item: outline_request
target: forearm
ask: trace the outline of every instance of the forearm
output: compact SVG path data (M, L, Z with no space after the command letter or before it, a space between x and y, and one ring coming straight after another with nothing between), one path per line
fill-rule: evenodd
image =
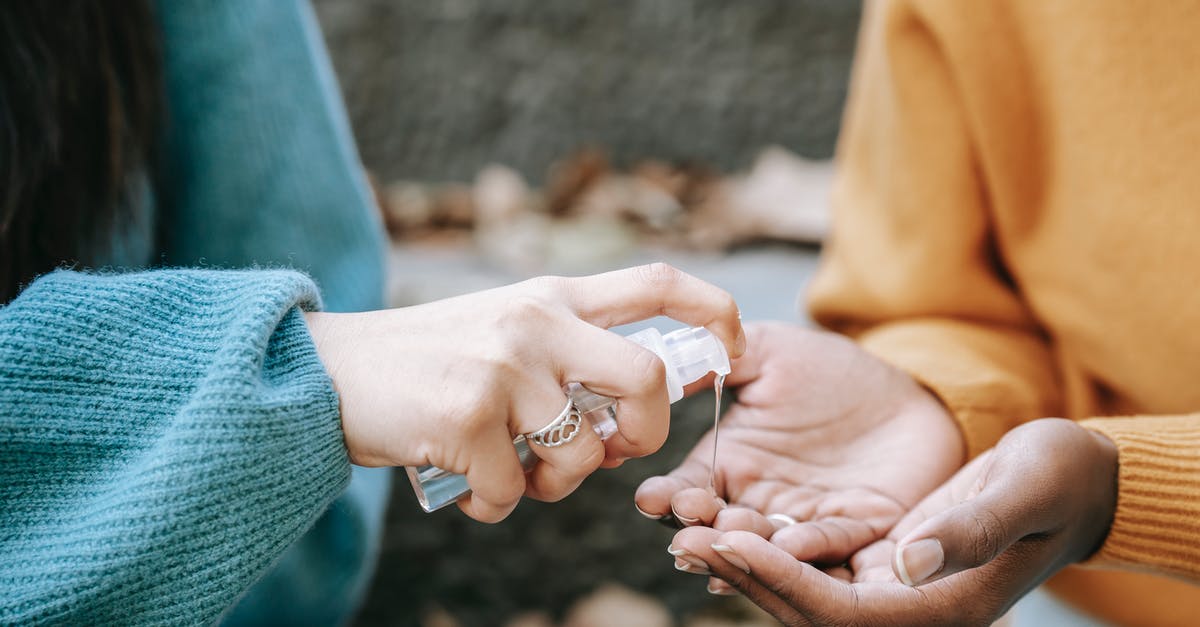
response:
M1016 287L996 238L987 182L953 68L935 29L928 28L920 11L908 3L869 4L861 29L853 82L840 144L833 202L835 229L808 297L812 318L828 328L855 338L876 355L908 372L940 397L959 422L971 457L993 446L1006 431L1028 419L1061 414L1053 353L1035 316Z

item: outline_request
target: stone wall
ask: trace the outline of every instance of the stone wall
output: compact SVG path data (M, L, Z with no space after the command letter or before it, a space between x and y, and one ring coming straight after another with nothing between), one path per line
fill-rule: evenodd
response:
M843 0L615 0L589 2L534 0L317 0L316 5L346 97L364 161L383 180L468 180L487 162L511 165L536 182L551 162L587 145L606 149L619 165L641 158L699 161L724 169L742 169L762 146L775 142L812 159L831 156L835 142L860 9L858 2Z

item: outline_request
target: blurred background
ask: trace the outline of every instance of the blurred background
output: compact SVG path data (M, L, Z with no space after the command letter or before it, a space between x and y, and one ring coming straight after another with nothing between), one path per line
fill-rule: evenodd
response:
M861 7L847 0L616 0L605 2L546 2L542 0L316 0L315 4L351 115L354 130L394 243L390 261L389 299L400 307L545 274L586 274L662 259L723 287L735 296L746 319L802 320L795 304L811 273L826 229L830 170ZM454 626L756 625L773 623L746 602L707 594L703 578L674 571L666 551L672 531L638 515L631 502L639 481L672 468L711 425L712 393L674 405L671 437L660 453L590 477L576 493L556 505L524 501L503 525L476 524L453 508L422 514L404 476L398 472L380 566L358 625ZM666 329L680 325L657 319L648 323Z

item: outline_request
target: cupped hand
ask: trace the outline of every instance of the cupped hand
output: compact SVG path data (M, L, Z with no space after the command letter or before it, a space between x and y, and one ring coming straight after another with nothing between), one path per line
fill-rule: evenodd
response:
M1115 511L1117 448L1103 436L1063 419L1044 419L1025 424L1006 435L995 448L978 457L921 502L883 539L854 555L847 566L829 574L795 558L763 537L761 520L750 514L740 520L744 530L728 532L697 526L677 533L671 551L686 558L691 569L708 571L739 590L788 625L841 624L874 625L934 625L987 624L1003 615L1017 600L1065 566L1089 557L1103 543Z
M705 326L723 342L732 357L743 353L745 342L735 304L727 292L661 263L581 278L546 277L414 307L354 314L305 314L319 354L339 395L343 430L351 461L366 466L415 466L430 464L465 475L473 493L458 502L462 511L481 521L504 519L523 494L543 500L560 500L600 465L657 451L667 435L669 413L663 363L655 355L605 328L662 314L695 326ZM570 443L553 448L530 444L540 461L526 477L512 443L514 435L539 430L561 412L567 400L562 385L577 381L592 391L619 399L620 431L605 443L586 427Z
M707 434L679 467L666 476L647 479L635 495L635 505L649 517L673 516L686 525L701 524L723 529L745 528L748 511L773 518L769 521L758 520L755 528L764 533L781 524L799 521L773 534L776 544L800 560L838 567L860 549L883 537L907 511L961 466L964 454L960 431L939 401L909 376L869 354L844 337L780 323L747 324L747 353L735 363L726 383L735 387L737 399L721 420L715 494L731 507L706 492L714 435Z

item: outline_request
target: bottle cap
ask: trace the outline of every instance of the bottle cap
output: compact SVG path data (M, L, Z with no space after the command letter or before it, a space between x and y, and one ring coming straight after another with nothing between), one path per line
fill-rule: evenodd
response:
M729 359L721 342L704 327L678 329L662 336L667 349L666 363L675 369L681 384L686 385L702 378L711 372L721 375L728 375L731 369Z
M726 351L718 339L702 327L685 327L663 335L654 329L646 329L627 337L631 340L656 353L663 361L666 367L666 383L668 388L669 402L673 403L682 398L684 386L702 378L712 371L723 376L730 372L730 364Z

